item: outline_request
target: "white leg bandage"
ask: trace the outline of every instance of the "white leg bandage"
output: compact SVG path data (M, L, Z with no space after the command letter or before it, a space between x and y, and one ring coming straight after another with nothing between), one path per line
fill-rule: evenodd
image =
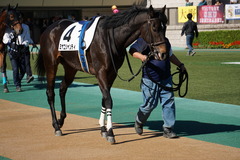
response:
M100 127L105 126L105 118L106 112L106 108L102 107L99 121Z
M107 111L107 129L108 131L111 127L112 129L112 109L107 109L106 113Z

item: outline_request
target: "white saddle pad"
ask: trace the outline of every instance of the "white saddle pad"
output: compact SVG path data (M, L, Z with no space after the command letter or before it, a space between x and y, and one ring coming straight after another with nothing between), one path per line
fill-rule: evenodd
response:
M81 33L82 27L83 25L78 22L76 22L72 24L65 29L61 36L58 48L59 51L79 51L80 44L79 43L80 31ZM90 28L86 30L84 38L85 44L85 50L87 50L91 43L95 32L96 27L100 18L101 17L96 17L94 21L90 27Z

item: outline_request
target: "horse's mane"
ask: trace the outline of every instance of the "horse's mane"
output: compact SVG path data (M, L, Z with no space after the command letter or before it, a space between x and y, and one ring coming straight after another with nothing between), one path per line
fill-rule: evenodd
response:
M105 17L105 20L102 26L104 28L115 28L123 25L129 23L130 20L134 18L139 14L143 12L147 12L148 10L147 8L137 7L138 6L134 6L130 8L130 9L123 12L120 12L116 14L111 15L113 16Z

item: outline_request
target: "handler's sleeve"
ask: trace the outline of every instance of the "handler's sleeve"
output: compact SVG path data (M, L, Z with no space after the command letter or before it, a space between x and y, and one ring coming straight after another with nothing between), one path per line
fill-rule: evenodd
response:
M134 42L133 45L129 48L134 48L135 49L139 52L141 53L147 48L147 44L142 38L138 38L136 42L135 40L135 44Z

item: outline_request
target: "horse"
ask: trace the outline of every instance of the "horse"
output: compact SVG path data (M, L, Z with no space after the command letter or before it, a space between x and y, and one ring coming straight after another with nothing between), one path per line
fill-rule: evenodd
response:
M2 74L4 89L4 91L5 93L9 92L7 85L6 65L6 55L5 46L6 46L3 42L3 37L6 29L9 28L14 30L16 34L17 35L21 34L22 30L22 25L21 27L19 16L19 12L17 11L18 3L15 7L11 7L9 3L7 9L2 9L0 16L0 67Z
M110 90L117 75L117 72L124 62L124 58L127 53L126 48L136 40L137 38L142 37L153 49L158 51L157 56L159 60L164 60L168 55L166 50L165 37L167 18L165 14L165 6L156 12L151 5L149 8L143 8L138 6L134 6L127 10L110 16L104 16L100 18L96 28L94 36L90 46L86 51L86 55L89 68L89 74L95 75L102 94L102 106L100 114L99 123L102 137L105 137L108 142L112 144L116 143L112 123L112 113L113 103ZM48 103L50 107L52 119L52 125L55 130L55 136L62 136L62 132L60 128L63 126L66 115L66 106L65 97L68 87L73 81L77 71L84 71L79 61L78 55L77 51L58 51L59 39L65 28L74 22L70 20L61 20L54 23L45 30L41 36L40 41L40 50L35 64L35 68L39 76L46 76L47 85L46 88L46 92ZM57 70L59 64L62 64L64 69L65 75L60 85L59 94L61 103L61 107L60 119L57 120L54 104L55 93L54 92L55 79Z

